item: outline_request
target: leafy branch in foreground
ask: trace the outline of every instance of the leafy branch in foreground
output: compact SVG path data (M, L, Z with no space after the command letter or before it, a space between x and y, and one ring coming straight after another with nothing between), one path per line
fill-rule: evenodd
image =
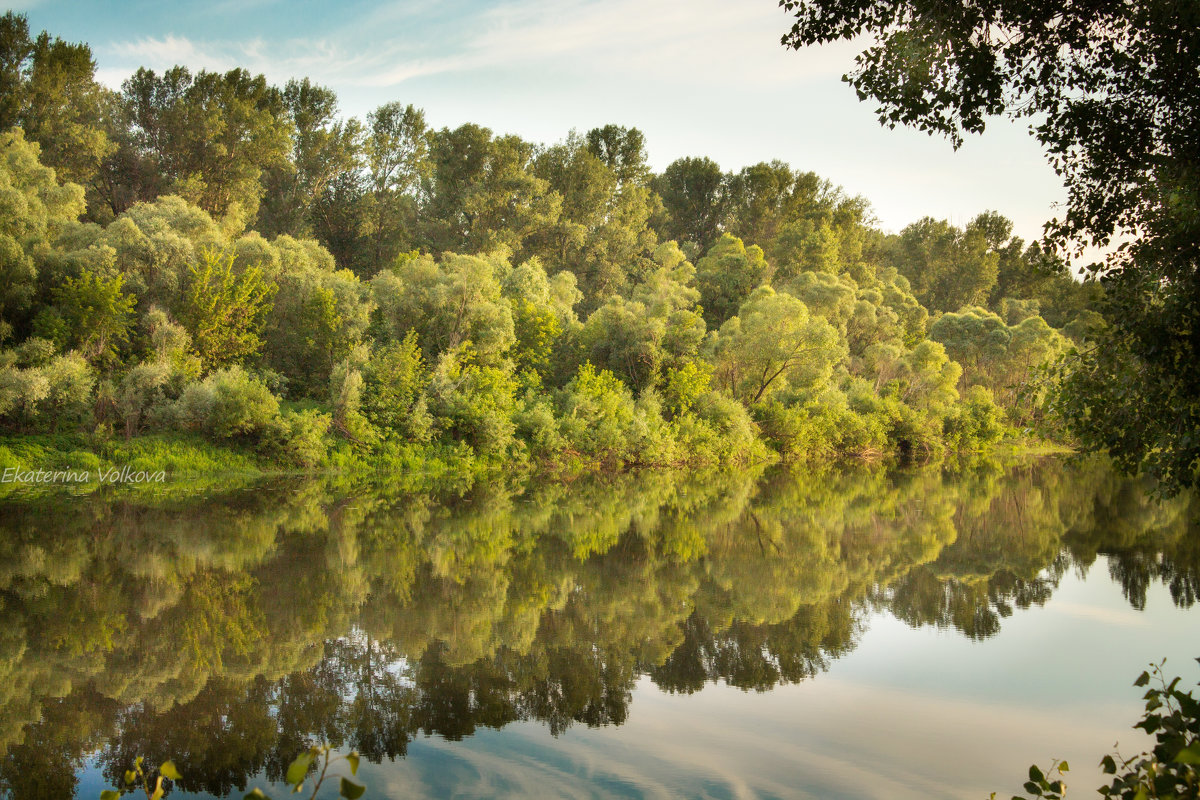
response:
M1140 675L1133 685L1143 687L1156 683L1145 694L1145 715L1135 726L1156 737L1153 750L1126 759L1117 752L1105 756L1100 762L1105 774L1113 776L1111 784L1097 789L1103 797L1125 800L1181 800L1200 797L1200 706L1200 700L1178 688L1181 678L1175 677L1168 682L1163 671L1164 660ZM1068 769L1066 762L1055 762L1047 774L1035 765L1030 767L1030 780L1023 785L1029 796L1059 800L1066 797L1066 785L1061 778ZM1014 795L1013 800L1026 800Z
M160 800L165 794L163 783L164 779L175 781L179 780L181 776L173 761L169 760L160 765L153 789L151 789L150 773L143 768L144 757L140 756L135 759L134 769L125 771L124 778L127 790L134 791L141 788L149 800ZM118 800L123 792L116 790L104 790L100 796L100 800Z
M296 795L302 790L306 779L314 764L320 765L320 771L309 798L315 798L326 778L333 777L329 773L330 766L344 760L349 766L352 775L356 775L360 760L359 752L353 751L345 755L333 755L333 747L328 744L313 747L297 756L287 769L285 780L292 787L291 792ZM366 792L366 787L343 776L339 776L339 797L348 800L357 800ZM269 797L257 788L245 795L245 800L256 800Z
M330 767L343 760L348 764L351 775L356 775L360 760L359 752L353 751L345 755L335 755L331 744L313 746L296 757L286 770L285 781L291 788L291 793L298 794L303 790L305 782L315 765L321 767L309 799L315 798L326 779L336 777L328 772ZM164 777L176 782L182 777L172 760L162 763L152 791L149 774L143 768L144 758L140 756L136 759L134 769L125 771L124 778L127 789L133 791L140 786L150 800L160 800L165 792L163 785ZM347 800L357 800L365 794L366 787L343 776L336 776L340 780L338 797ZM244 800L269 800L269 796L256 787L244 796ZM100 800L119 800L122 792L115 790L106 790L101 793Z

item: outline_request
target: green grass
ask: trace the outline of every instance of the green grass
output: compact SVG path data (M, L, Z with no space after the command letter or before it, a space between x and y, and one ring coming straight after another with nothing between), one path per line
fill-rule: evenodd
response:
M87 492L104 485L99 473L114 469L128 468L130 472L163 473L168 483L218 476L260 476L276 469L249 453L230 447L216 445L199 437L185 434L158 434L142 436L130 440L118 439L104 440L82 434L0 435L0 476L6 469L87 472L88 480L84 482L33 485L13 482L0 483L0 497L19 491L41 490L54 491L69 490ZM124 487L141 488L162 487L161 482L120 484Z

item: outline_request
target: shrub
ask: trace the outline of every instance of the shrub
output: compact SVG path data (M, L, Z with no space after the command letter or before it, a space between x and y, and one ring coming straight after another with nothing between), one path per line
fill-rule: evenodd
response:
M203 381L188 385L176 405L176 416L185 427L203 432L211 437L221 439L254 438L260 435L279 414L279 401L262 382L237 365L215 372Z
M503 368L473 364L467 351L457 351L442 355L432 376L429 391L429 409L437 431L454 439L466 442L479 454L501 454L511 443L515 430L514 415L516 408L516 383L512 375Z
M974 386L967 390L961 403L949 409L943 423L943 435L947 446L959 450L978 450L998 441L1005 433L1004 412L996 405L991 391L981 386Z
M272 420L263 430L259 450L270 459L298 467L307 468L315 466L324 460L328 451L326 436L332 421L329 415L313 410L286 412Z
M557 396L563 434L573 450L598 462L613 464L623 464L632 454L632 433L635 414L635 406L631 392L613 373L607 370L597 371L589 362L578 369L576 375Z

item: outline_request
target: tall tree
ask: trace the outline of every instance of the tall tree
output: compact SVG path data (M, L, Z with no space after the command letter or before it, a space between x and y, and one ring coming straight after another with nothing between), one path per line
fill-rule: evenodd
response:
M945 221L925 218L906 227L895 244L894 262L899 270L910 282L915 295L922 304L933 310L956 311L963 306L980 304L986 301L997 280L1000 257L992 238L999 231L993 226L989 232L988 224L996 222L993 217L982 216L962 230Z
M31 39L26 17L10 11L0 18L0 132L18 126L24 129L26 138L41 145L41 163L55 169L60 179L86 185L95 178L102 162L115 149L106 132L105 119L108 91L94 80L95 65L89 45L82 43L69 43L43 32Z
M727 178L716 162L704 157L685 157L672 162L653 182L653 188L663 198L664 218L659 228L660 237L690 244L697 252L703 252L712 246L721 233L727 212Z
M534 146L514 135L494 137L489 129L467 123L454 130L443 129L434 136L432 149L433 169L425 218L427 223L424 241L436 252L455 252L478 253L504 245L516 252L534 232L553 224L560 212L560 198L549 187L547 182L533 174L530 168L535 154Z
M256 228L268 236L283 233L298 236L312 233L313 204L338 177L357 170L362 125L355 119L343 121L338 118L337 98L333 90L313 84L307 78L288 82L282 92L283 103L292 128L292 152L287 162L274 164L265 175L265 192Z
M223 74L201 71L193 75L186 67L176 66L161 75L142 67L122 87L136 156L149 161L159 180L141 190L144 200L165 192L179 194L218 218L231 214L243 224L254 219L265 190L262 176L271 168L287 169L291 147L291 124L281 91L267 84L263 75L255 76L240 68Z
M1065 214L1048 224L1049 243L1057 247L1105 246L1126 235L1132 240L1092 268L1104 284L1111 325L1101 345L1078 354L1060 406L1085 444L1108 450L1126 469L1143 469L1162 478L1168 489L1194 485L1200 476L1200 237L1200 7L1194 0L1099 0L1092 2L982 0L960 3L931 3L924 0L781 0L780 5L796 19L782 43L794 48L861 36L870 43L847 80L862 98L873 97L884 124L905 124L948 136L957 147L965 134L982 132L990 116L1006 113L1026 120L1069 190Z
M590 131L586 140L573 133L563 142L545 149L533 161L532 172L561 197L561 212L556 221L530 238L529 250L543 258L551 272L567 268L576 274L592 308L614 294L625 292L630 284L645 276L652 265L651 256L657 239L648 225L656 207L655 198L645 183L646 170L639 132L611 127Z

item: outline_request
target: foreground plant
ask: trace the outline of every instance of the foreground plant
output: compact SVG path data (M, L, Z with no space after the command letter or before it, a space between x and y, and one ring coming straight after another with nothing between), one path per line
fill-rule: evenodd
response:
M288 767L285 778L294 795L302 791L306 779L315 762L321 768L314 785L310 798L315 798L325 780L336 776L329 774L329 768L340 761L346 761L352 775L356 775L360 760L359 752L353 751L343 756L334 754L332 745L327 744L313 747L299 755ZM357 800L366 792L366 787L356 783L344 776L337 776L339 780L339 797L348 800ZM244 800L259 800L269 796L256 788L244 796Z
M1133 685L1143 687L1156 683L1145 694L1145 715L1135 726L1155 736L1156 743L1152 751L1125 758L1118 752L1105 756L1100 762L1105 774L1113 776L1111 784L1097 789L1103 797L1125 800L1181 800L1200 797L1200 705L1200 700L1178 689L1181 678L1175 677L1168 682L1163 671L1164 660L1140 675ZM1061 776L1068 771L1067 762L1055 762L1046 774L1035 765L1030 767L1029 779L1024 785L1027 796L1058 799L1066 797L1066 785ZM1015 795L1013 800L1026 800Z
M320 768L309 799L315 798L326 778L339 777L339 797L348 800L358 800L366 792L366 787L345 777L329 774L330 767L344 760L349 767L351 775L356 775L360 760L357 750L341 756L334 753L334 746L327 744L319 746L313 746L296 757L286 770L285 781L291 788L291 793L297 794L302 791L309 774L315 763ZM124 772L125 789L131 792L141 788L149 800L159 800L165 795L164 778L177 782L182 777L172 760L168 760L159 767L159 773L151 789L150 774L143 768L144 758L140 756L136 759L134 769ZM244 796L244 800L269 800L269 796L256 787ZM104 790L100 796L100 800L119 800L122 794L120 790Z
M144 769L144 758L140 756L135 759L135 764L133 770L126 770L123 777L127 790L134 793L139 787L150 800L159 800L164 796L165 790L163 783L164 779L175 781L179 780L181 776L173 761L169 760L161 764L158 770L158 774L151 789L151 774ZM118 800L123 792L116 790L104 790L100 796L101 800Z

